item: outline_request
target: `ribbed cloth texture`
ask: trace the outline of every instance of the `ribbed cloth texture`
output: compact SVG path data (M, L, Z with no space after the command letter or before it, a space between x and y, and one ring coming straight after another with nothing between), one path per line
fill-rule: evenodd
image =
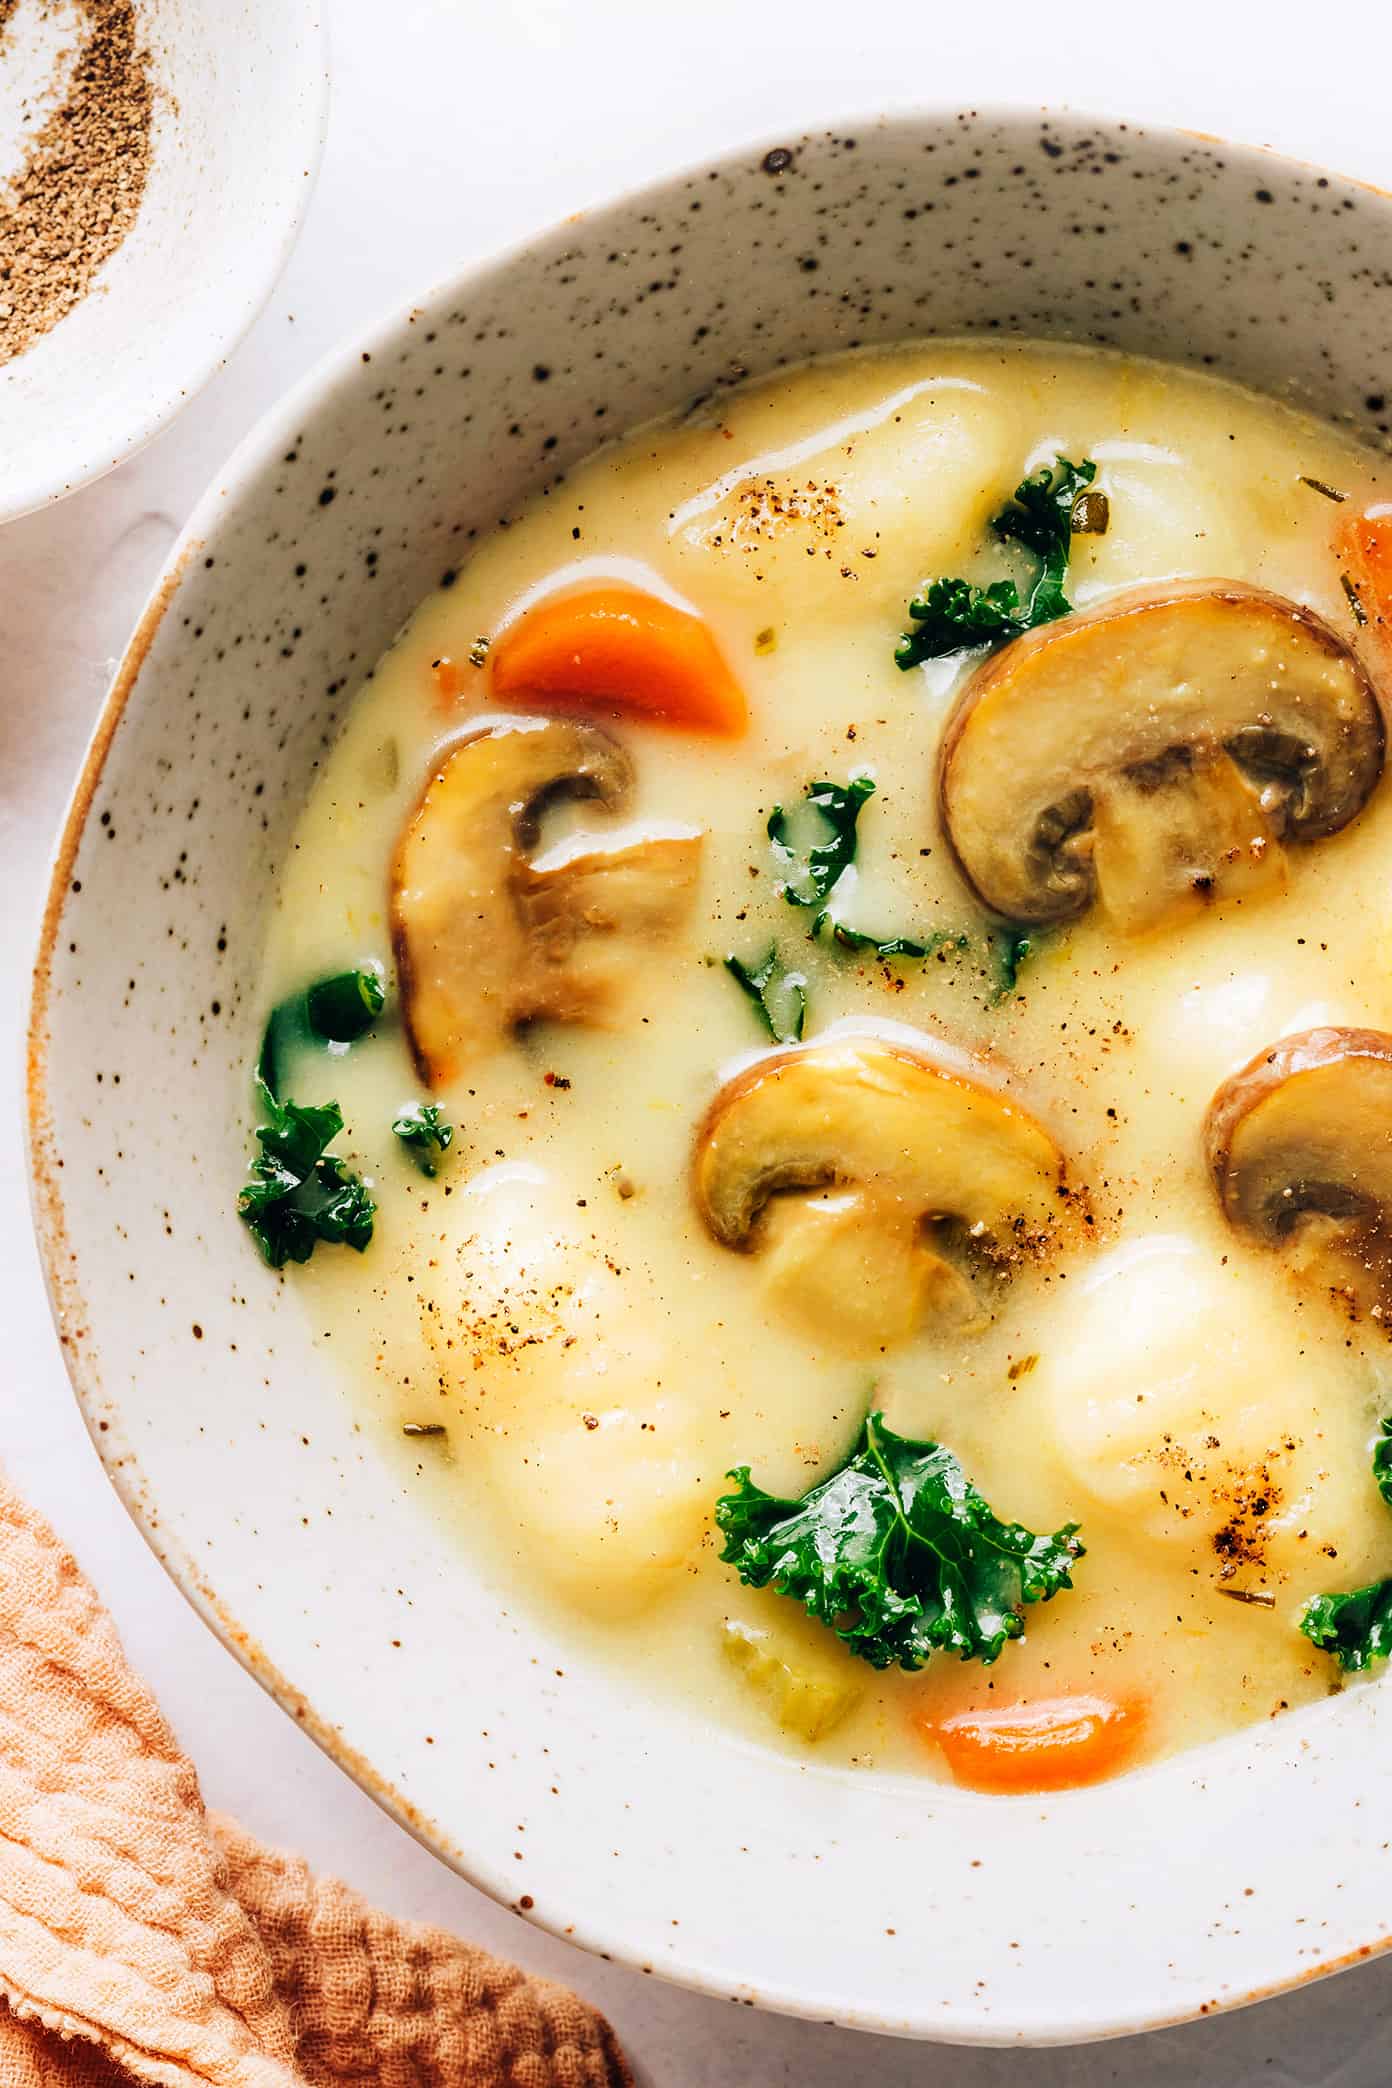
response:
M607 2022L567 1990L535 1978L435 1929L398 1922L205 1811L195 1774L146 1688L130 1670L109 1615L50 1529L0 1478L0 2085L15 2088L339 2088L631 2088L631 2074Z

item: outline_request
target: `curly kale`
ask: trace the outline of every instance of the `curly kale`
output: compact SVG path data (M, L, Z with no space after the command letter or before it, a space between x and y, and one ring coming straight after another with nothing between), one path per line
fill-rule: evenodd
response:
M1366 1669L1392 1652L1392 1579L1384 1579L1347 1593L1317 1596L1306 1602L1299 1619L1299 1630L1317 1647L1332 1654L1342 1671L1354 1672Z
M971 939L965 933L943 930L933 931L924 942L902 935L881 937L874 933L852 928L825 909L815 917L808 939L821 940L825 931L835 948L851 954L868 954L878 960L901 959L921 960L931 957L946 948L966 949Z
M1332 1654L1342 1671L1359 1672L1392 1654L1392 1578L1387 1578L1348 1592L1317 1596L1307 1601L1299 1618L1299 1629L1315 1646ZM1371 1459L1374 1481L1384 1502L1392 1508L1392 1418L1383 1418Z
M380 966L367 966L324 977L275 1005L267 1021L258 1058L258 1075L273 1094L279 1094L291 1055L308 1046L347 1045L359 1040L373 1027L385 1006L385 991Z
M876 788L873 780L861 775L844 787L828 782L807 784L803 803L792 816L781 806L774 807L766 827L776 860L786 876L778 888L789 904L805 907L823 902L855 858L857 842L856 827L861 808ZM789 819L808 811L818 816L828 831L828 839L799 850L789 838Z
M732 954L723 959L725 968L754 1004L770 1036L784 1044L800 1041L803 1035L807 1008L806 980L804 974L783 966L776 944L771 944L764 958L753 968Z
M1041 939L1039 931L1015 928L1007 924L988 930L986 938L988 952L995 974L995 982L989 1003L994 1006L1017 990L1020 971L1029 959L1037 953Z
M278 1099L263 1079L257 1078L257 1090L266 1118L255 1134L261 1150L250 1166L251 1179L239 1194L237 1208L270 1267L281 1268L287 1260L307 1262L318 1243L345 1244L363 1252L372 1237L376 1205L362 1179L325 1149L343 1129L343 1115L335 1102L311 1108Z
M747 1585L788 1595L837 1633L851 1651L877 1668L920 1669L937 1649L990 1663L1023 1631L1022 1608L1071 1586L1071 1568L1083 1551L1073 1523L1045 1536L999 1520L967 1478L956 1458L944 1446L898 1436L873 1412L848 1462L800 1500L777 1499L753 1485L747 1465L730 1473L739 1490L718 1500L715 1519L726 1540L721 1556Z
M1038 561L1038 570L1025 600L1013 580L1001 580L982 588L961 578L938 579L910 603L908 613L914 628L900 637L895 652L896 665L905 670L932 659L1001 644L1071 612L1065 588L1074 534L1103 532L1108 524L1106 496L1089 491L1097 468L1091 459L1076 465L1061 457L1020 482L1010 502L992 519L991 530L1001 543L1016 544Z
M422 1174L429 1178L436 1177L439 1162L453 1141L454 1128L443 1116L438 1104L413 1103L403 1108L392 1124L393 1133L411 1155Z
M777 862L786 875L778 888L788 903L801 907L819 906L807 938L817 942L828 932L833 946L845 952L873 954L876 958L924 959L955 938L941 931L922 941L903 935L883 936L849 927L837 917L831 905L837 886L855 861L858 842L857 824L860 811L877 788L872 779L860 775L844 787L830 782L808 783L803 802L791 815L780 805L770 814L767 830ZM829 838L800 848L789 839L789 822L810 812L823 822Z
M1374 1445L1371 1461L1374 1479L1381 1497L1385 1504L1392 1508L1392 1418L1384 1418L1380 1425L1380 1433Z

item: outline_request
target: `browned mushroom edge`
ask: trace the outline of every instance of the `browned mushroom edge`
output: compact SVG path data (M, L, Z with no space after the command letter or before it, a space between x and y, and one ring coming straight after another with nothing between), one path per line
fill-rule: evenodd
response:
M1367 1310L1380 1319L1392 1306L1392 1034L1355 1027L1319 1027L1279 1040L1258 1054L1215 1092L1204 1121L1204 1150L1220 1206L1232 1228L1275 1250L1304 1278L1317 1281L1354 1313Z
M961 875L985 908L1003 918L1038 925L1062 923L1086 912L1098 894L1092 825L1099 789L1118 799L1123 822L1148 793L1183 827L1185 790L1202 783L1214 802L1193 808L1188 835L1148 837L1152 858L1175 838L1176 870L1201 897L1220 880L1202 854L1234 831L1233 858L1250 842L1254 859L1286 842L1309 843L1341 829L1361 811L1383 771L1386 729L1376 685L1352 647L1307 607L1235 581L1198 581L1132 589L1013 641L979 667L964 687L944 728L938 759L938 802L943 832ZM1108 690L1103 708L1093 700L1090 675L1118 680L1118 641L1156 650L1162 683L1166 641L1182 623L1190 628L1172 711L1145 696L1139 673L1135 709ZM1283 640L1307 673L1308 698L1286 665L1276 701L1256 702L1241 679L1241 662L1263 632L1268 645ZM972 729L1018 694L1022 714L1006 760L1001 731L976 747ZM1054 674L1055 721L1036 694ZM1253 861L1236 866L1246 876L1271 867ZM1078 764L1064 788L1063 753ZM1206 687L1201 663L1205 646L1213 663ZM1342 694L1333 706L1324 697L1342 681ZM988 773L971 777L969 756ZM1170 867L1142 861L1141 872Z

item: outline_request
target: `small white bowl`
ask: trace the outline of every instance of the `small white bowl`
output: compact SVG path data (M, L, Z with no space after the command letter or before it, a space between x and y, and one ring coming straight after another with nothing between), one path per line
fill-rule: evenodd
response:
M256 317L287 260L311 194L327 125L329 71L318 0L137 0L138 33L150 56L155 99L150 169L137 220L83 299L23 353L0 366L0 524L57 499L112 469L140 448L216 373ZM42 88L63 71L62 43L75 24L29 0L20 0L5 32L5 59L26 87ZM23 160L20 95L0 99L0 170L9 175Z
M114 1484L179 1585L250 1669L402 1823L520 1915L603 1952L720 1995L879 2030L978 2043L1067 2041L1130 2031L1228 2006L1386 1948L1392 1940L1392 1677L1091 1790L999 1800L866 1768L850 1774L759 1749L642 1696L582 1656L431 1515L361 1417L293 1289L260 1267L233 1209L245 1165L259 952L272 885L315 772L359 680L420 598L467 556L470 541L596 444L745 370L757 374L817 352L936 334L1019 334L1097 342L1190 362L1308 406L1385 445L1392 197L1253 150L1073 115L976 111L915 116L770 141L579 219L424 296L316 372L249 437L194 515L120 667L60 844L36 972L28 1071L36 1223L69 1370Z

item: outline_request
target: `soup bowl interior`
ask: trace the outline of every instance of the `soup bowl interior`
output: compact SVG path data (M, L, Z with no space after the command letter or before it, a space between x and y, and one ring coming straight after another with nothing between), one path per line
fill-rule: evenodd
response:
M356 685L421 596L464 565L472 541L605 438L704 391L814 355L932 335L1015 334L1110 345L1203 366L1300 404L1381 443L1392 202L1337 177L1208 141L1077 118L976 114L900 118L761 147L597 213L424 297L312 378L243 446L193 518L121 666L60 843L36 973L29 1057L36 1220L69 1369L112 1479L163 1561L238 1656L415 1833L502 1901L577 1941L719 1994L878 2029L966 2041L1067 2040L1139 2028L1252 1997L1382 1946L1392 1879L1390 1847L1365 1829L1392 1801L1392 1702L1377 1686L1095 1789L1045 1799L992 1799L876 1773L819 1769L750 1746L574 1664L547 1624L427 1513L363 1429L293 1290L260 1269L234 1211L248 1140L254 990L265 911L299 810Z

